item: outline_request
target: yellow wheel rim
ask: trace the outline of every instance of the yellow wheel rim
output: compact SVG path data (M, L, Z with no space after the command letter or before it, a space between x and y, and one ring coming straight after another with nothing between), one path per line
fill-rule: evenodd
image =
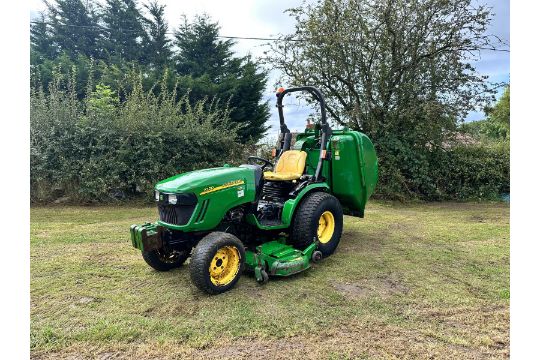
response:
M210 278L213 284L217 286L225 286L229 284L234 280L240 269L240 254L238 250L235 246L224 246L218 250L212 259L209 268Z
M319 222L317 233L320 243L324 244L329 242L333 235L335 226L335 222L333 214L329 211L325 211L320 217Z

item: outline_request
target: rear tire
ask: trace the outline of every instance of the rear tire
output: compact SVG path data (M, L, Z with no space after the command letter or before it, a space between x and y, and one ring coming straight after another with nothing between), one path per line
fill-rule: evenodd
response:
M147 264L153 268L158 271L168 271L179 267L186 261L189 256L189 251L179 251L165 252L162 248L157 250L147 251L143 251L142 254L143 258Z
M241 275L244 267L245 257L245 252L243 244L238 238L231 234L223 232L212 232L204 237L195 248L191 257L190 266L190 273L192 281L199 289L210 294L217 294L222 293L234 287Z
M292 228L289 241L297 249L302 250L317 240L319 241L318 249L324 257L331 255L337 247L341 237L343 225L343 211L340 202L333 195L323 192L316 192L307 195L302 201L294 216Z

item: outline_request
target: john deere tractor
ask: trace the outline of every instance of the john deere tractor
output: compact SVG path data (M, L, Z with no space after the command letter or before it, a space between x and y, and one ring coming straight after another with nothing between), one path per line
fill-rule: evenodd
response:
M247 164L236 167L228 166L200 170L179 174L157 183L154 193L159 213L159 220L141 225L131 225L131 244L141 251L143 259L155 270L166 271L179 267L190 257L190 273L193 283L200 289L211 294L223 293L234 286L244 270L251 271L259 283L264 284L272 277L288 276L308 269L310 265L332 254L339 244L342 232L344 214L363 217L366 203L373 191L378 177L377 157L372 143L366 135L346 129L332 130L327 122L324 98L319 90L310 86L285 89L280 88L276 94L280 125L279 143L273 154L273 160L252 156L247 159ZM311 94L320 106L320 121L308 125L303 133L297 134L295 143L291 147L292 135L284 122L283 101L286 94L301 91Z

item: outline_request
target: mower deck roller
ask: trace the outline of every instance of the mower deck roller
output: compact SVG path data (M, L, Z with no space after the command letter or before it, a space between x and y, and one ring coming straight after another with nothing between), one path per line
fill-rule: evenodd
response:
M228 165L180 174L156 183L154 195L160 220L142 225L132 225L130 232L133 246L142 251L144 260L156 270L164 271L179 267L190 257L190 272L193 283L200 289L213 295L229 290L235 285L244 269L254 272L257 282L264 284L273 276L288 276L308 269L312 263L332 254L339 244L343 227L343 214L363 217L366 203L373 191L378 177L377 157L372 143L365 134L347 129L332 130L327 122L323 96L315 87L281 89L276 93L281 132L275 158L271 160L250 156L246 164L234 168ZM286 94L299 91L308 92L320 103L320 121L307 126L305 131L297 135L295 144L284 120L282 100Z

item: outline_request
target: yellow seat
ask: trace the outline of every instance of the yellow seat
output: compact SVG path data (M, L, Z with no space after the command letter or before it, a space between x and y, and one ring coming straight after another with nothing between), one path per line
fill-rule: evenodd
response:
M269 171L264 173L264 177L266 180L279 181L294 180L300 178L304 172L307 154L306 152L298 150L288 150L283 153L280 157L277 163L273 172Z

